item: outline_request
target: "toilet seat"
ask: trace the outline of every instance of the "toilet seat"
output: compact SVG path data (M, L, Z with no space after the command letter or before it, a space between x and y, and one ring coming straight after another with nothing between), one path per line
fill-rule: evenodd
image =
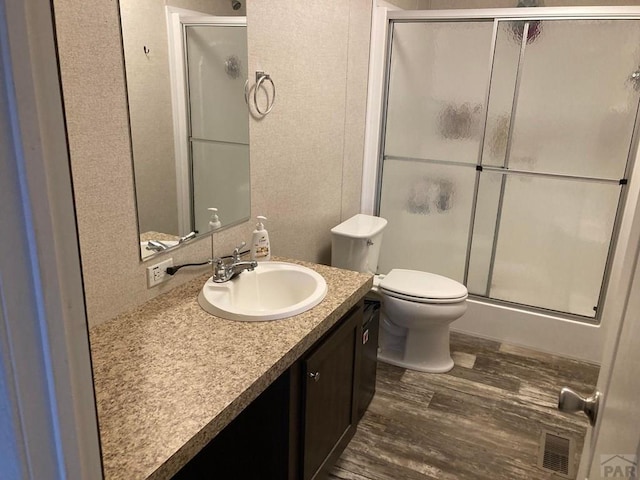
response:
M378 287L380 291L386 295L396 298L417 303L440 304L446 304L462 302L467 298L468 292L465 286L456 281L440 275L420 271L401 269L393 269L385 276L380 279Z

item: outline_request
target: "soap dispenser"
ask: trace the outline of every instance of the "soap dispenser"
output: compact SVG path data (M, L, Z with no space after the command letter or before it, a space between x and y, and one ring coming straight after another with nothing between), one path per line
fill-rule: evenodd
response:
M210 230L215 230L220 228L221 226L221 222L217 214L218 210L217 208L212 207L207 209L212 212L212 214L209 222L209 226Z
M252 236L251 247L251 259L259 261L267 261L271 259L271 252L268 232L264 227L263 221L267 220L267 218L263 216L257 216L258 222Z

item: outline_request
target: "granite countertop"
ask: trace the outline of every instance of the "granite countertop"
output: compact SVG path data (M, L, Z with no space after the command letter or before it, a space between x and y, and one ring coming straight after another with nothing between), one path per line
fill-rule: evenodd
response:
M326 298L315 308L289 319L265 322L240 322L225 320L204 312L197 303L197 294L210 274L201 276L142 305L137 309L91 329L90 334L95 387L105 480L169 479L228 424L271 383L288 368L354 305L371 288L373 276L320 265L288 260L314 269L324 277L328 286Z
M153 231L148 231L140 234L140 242L142 242L154 240L159 241L178 241L180 238L180 236L171 234Z

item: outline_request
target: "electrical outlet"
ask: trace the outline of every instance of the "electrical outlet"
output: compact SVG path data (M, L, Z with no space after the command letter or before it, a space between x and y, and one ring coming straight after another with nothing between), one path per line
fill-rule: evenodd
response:
M173 258L168 259L154 265L147 267L147 280L148 288L151 288L170 279L172 277L166 273L166 269L173 266Z

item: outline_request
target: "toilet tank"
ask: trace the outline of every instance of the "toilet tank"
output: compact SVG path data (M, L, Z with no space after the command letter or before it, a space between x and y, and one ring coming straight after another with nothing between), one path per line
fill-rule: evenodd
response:
M363 214L358 214L331 229L332 239L332 266L362 272L376 274L382 239L383 231L387 224L387 219Z

